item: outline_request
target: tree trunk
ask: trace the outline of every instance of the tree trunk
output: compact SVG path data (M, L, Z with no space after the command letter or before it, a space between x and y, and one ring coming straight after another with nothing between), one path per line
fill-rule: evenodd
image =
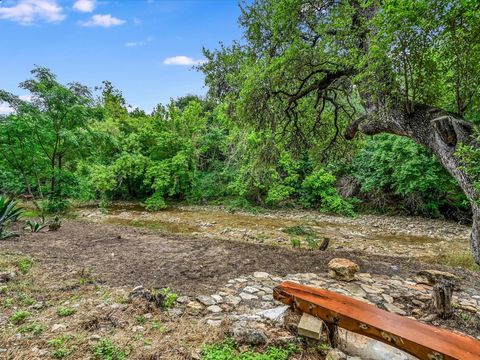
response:
M471 124L453 115L439 109L419 104L415 104L414 112L408 114L400 104L396 109L386 111L377 106L368 106L366 115L354 122L348 127L345 135L346 139L352 139L358 131L368 135L383 133L389 133L408 137L427 148L435 155L446 170L455 178L469 200L471 204L473 216L473 223L470 241L471 250L476 262L480 265L480 207L478 203L480 197L475 185L475 181L462 167L459 159L455 154L460 144L473 144L472 133L473 128Z

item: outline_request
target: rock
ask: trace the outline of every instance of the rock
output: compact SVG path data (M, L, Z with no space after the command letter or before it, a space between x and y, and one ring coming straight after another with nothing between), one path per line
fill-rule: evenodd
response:
M136 333L137 332L144 332L145 330L145 328L143 326L139 325L135 326L134 326L131 328L132 332Z
M65 331L67 327L65 326L67 325L61 324L54 324L51 329L52 332L58 332Z
M239 295L242 300L250 300L257 299L259 298L255 295L250 294L243 292L242 291Z
M227 295L224 300L227 304L235 306L239 304L240 303L242 299L239 297L231 295Z
M323 321L318 318L306 313L303 313L297 328L298 335L308 337L314 339L319 340L321 336L323 328Z
M101 336L96 334L92 335L88 338L92 341L97 341L101 339Z
M328 352L326 357L325 360L345 360L347 359L347 355L341 351L337 349L333 349Z
M406 315L406 312L401 309L393 304L389 303L384 303L384 307L390 312L398 314L404 316Z
M0 273L0 283L5 282L6 282L10 281L14 279L16 275L15 272L2 272L4 273Z
M346 281L350 281L354 280L355 273L359 271L359 266L352 261L344 258L335 258L330 261L328 265L329 269L329 276L337 280Z
M221 307L217 305L212 305L208 307L207 306L207 310L210 312L215 313L219 313L223 311Z
M246 344L255 346L267 344L268 339L263 330L256 328L251 325L248 325L246 322L240 321L233 324L230 330L230 332L233 336L238 344Z
M184 311L180 308L176 307L178 308L172 308L168 310L167 309L167 314L172 317L178 317L182 315Z
M221 325L222 321L223 320L210 319L206 322L209 326L218 327Z
M203 309L204 308L202 304L196 301L192 301L187 304L187 312L192 315L198 315Z
M244 292L251 294L254 294L258 292L260 290L256 288L251 286L247 286L243 289L243 293Z
M256 313L258 315L271 321L284 324L283 323L284 319L288 312L289 306L281 306L261 311Z
M441 279L445 279L450 281L456 284L458 281L458 277L451 273L432 269L422 270L418 272L415 278L416 282L422 284L433 286L437 284Z
M383 299L388 303L392 304L394 301L393 297L387 294L382 294Z
M181 296L177 298L176 302L182 304L187 303L189 301L189 297L187 296Z
M264 272L254 272L253 276L256 278L263 279L269 278L271 276L268 273Z
M216 302L212 297L203 295L198 295L196 299L202 304L206 306L216 305Z
M223 300L222 296L218 295L219 294L215 294L210 296L215 300L216 304L219 304L223 302Z

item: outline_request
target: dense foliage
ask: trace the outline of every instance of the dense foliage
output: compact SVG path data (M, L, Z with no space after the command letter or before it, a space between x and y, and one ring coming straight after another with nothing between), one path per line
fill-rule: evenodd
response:
M61 85L49 70L36 67L32 72L35 78L21 84L33 94L30 102L2 91L2 98L14 106L15 112L0 119L0 134L2 150L0 173L0 192L12 195L27 194L33 196L45 210L62 210L71 199L98 200L104 203L114 200L140 200L151 210L159 210L176 201L195 203L219 203L237 207L264 206L270 207L298 206L351 216L360 199L379 210L403 210L438 216L449 202L461 206L462 198L454 181L426 151L407 139L384 136L354 143L349 149L338 143L325 153L319 153L322 139L308 148L298 149L291 147L281 138L251 126L240 125L232 119L228 104L191 96L178 99L165 106L159 105L150 115L139 110L129 111L121 92L106 81L98 98L80 84ZM360 184L362 190L344 199L337 190L337 179L345 176ZM386 207L376 201L379 193L398 205Z

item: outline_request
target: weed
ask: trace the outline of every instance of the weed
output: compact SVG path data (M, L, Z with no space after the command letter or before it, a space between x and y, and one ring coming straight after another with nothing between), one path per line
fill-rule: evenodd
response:
M21 303L25 306L29 306L34 304L36 301L35 299L31 297L27 294L26 293L22 293L19 295L19 299Z
M118 348L110 339L106 338L102 338L96 345L93 350L93 354L96 359L103 360L121 360L125 359L127 355L126 351Z
M177 294L173 292L170 288L165 288L161 290L161 294L164 296L163 307L167 309L172 307L176 300L177 300L178 296Z
M5 298L2 303L3 307L6 308L11 308L13 305L13 298Z
M290 235L303 236L311 235L309 236L315 236L316 234L315 232L311 227L307 226L291 226L293 227L288 227L282 230L285 234L286 233Z
M315 250L319 248L319 243L317 237L312 235L306 235L305 238L305 240L310 248Z
M157 330L161 333L164 334L168 332L168 328L166 326L162 325L160 321L158 320L154 320L152 323L152 329Z
M16 265L20 271L24 274L28 273L28 272L31 268L33 265L33 260L30 258L26 257L19 259L16 263Z
M295 237L293 238L291 238L291 244L293 248L300 247L301 243L300 239Z
M49 223L48 225L49 231L56 231L60 229L61 225L61 220L59 216L55 216Z
M76 311L75 309L67 307L59 307L57 310L57 315L62 316L60 317L65 317L73 315Z
M61 359L64 358L70 354L70 352L68 349L64 348L59 348L55 350L54 350L52 354L53 357L57 359Z
M202 360L287 360L289 356L296 352L297 348L293 343L284 348L270 347L263 353L255 352L251 350L244 352L238 352L232 339L226 339L223 343L210 345L205 346L202 351Z
M45 332L45 326L39 323L35 322L30 322L30 323L23 325L19 327L18 332L24 334L30 334L35 336L41 334L44 330Z
M146 320L146 317L144 315L140 315L136 317L136 322L139 324L145 324Z
M18 310L12 314L9 319L11 323L15 324L19 324L23 322L29 317L30 317L31 313L27 311L23 310Z

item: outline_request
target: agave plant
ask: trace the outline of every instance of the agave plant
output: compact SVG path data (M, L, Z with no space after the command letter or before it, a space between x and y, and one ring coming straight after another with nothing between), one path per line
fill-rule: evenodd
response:
M0 239L5 239L9 237L15 236L18 234L11 232L9 232L8 229L9 224L16 221L20 216L24 210L22 208L17 206L18 202L12 199L8 199L4 197L0 196Z
M39 232L48 225L42 221L38 222L34 220L30 220L26 222L25 230L26 229L27 229L35 233Z

